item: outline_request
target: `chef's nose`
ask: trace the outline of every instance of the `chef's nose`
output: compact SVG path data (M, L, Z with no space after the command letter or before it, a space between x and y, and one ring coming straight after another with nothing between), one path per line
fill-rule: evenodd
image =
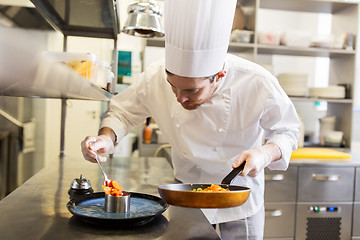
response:
M176 93L177 100L179 103L183 103L187 101L188 99L188 97L183 92L179 91Z

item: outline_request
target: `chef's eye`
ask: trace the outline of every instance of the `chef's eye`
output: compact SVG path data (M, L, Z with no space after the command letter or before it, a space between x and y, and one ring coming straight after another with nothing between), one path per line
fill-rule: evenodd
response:
M186 89L185 91L189 93L196 93L200 90L198 89Z

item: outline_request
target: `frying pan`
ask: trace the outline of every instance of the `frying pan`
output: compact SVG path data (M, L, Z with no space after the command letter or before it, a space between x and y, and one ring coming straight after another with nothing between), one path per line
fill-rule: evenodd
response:
M174 184L162 185L157 188L161 197L165 202L171 205L179 206L183 207L200 208L226 208L239 206L246 202L249 196L250 192L250 188L242 186L230 185L231 181L239 174L243 171L245 165L244 161L239 167L232 170L222 181L220 185L222 188L226 188L231 191L221 192L193 191L195 189L200 188L204 189L212 185L210 184Z

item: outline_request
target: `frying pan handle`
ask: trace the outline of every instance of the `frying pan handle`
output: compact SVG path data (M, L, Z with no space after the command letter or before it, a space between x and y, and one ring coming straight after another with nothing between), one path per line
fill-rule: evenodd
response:
M230 185L232 180L243 171L244 167L245 167L246 161L244 161L239 167L235 168L222 180L221 184L223 184Z

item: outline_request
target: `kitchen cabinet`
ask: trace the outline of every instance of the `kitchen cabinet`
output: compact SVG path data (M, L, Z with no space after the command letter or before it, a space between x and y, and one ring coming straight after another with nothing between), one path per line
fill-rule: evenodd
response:
M355 49L344 49L309 47L293 47L281 45L267 45L258 43L261 27L261 22L259 22L259 15L261 10L268 10L268 9L299 14L331 14L331 34L338 36L345 33L351 33L357 36L359 31L359 1L339 1L327 0L323 1L313 0L308 0L304 1L298 0L289 1L283 0L258 0L254 1L246 0L237 0L242 9L241 19L234 19L241 22L245 20L244 28L254 33L249 43L231 42L229 46L229 52L240 56L260 64L262 64L262 57L283 56L294 58L304 57L313 59L318 58L329 58L329 79L325 79L328 85L346 84L350 84L352 90L360 81L359 69L355 67L359 64L359 47L360 38L355 38L354 45ZM300 104L307 103L315 105L319 102L325 102L326 108L325 115L335 115L337 119L335 129L344 133L344 139L346 143L343 150L351 150L352 135L354 135L353 122L354 93L351 90L348 98L344 99L321 98L301 97L290 97L295 104ZM164 47L164 39L149 39L146 46L160 47ZM317 139L307 145L318 145ZM316 111L315 108L310 110L307 106L306 111ZM266 19L270 23L273 19ZM236 17L240 16L235 14Z
M331 167L301 167L299 170L298 199L299 202L352 202L354 194L354 184L355 174L354 167L348 166L350 167L339 167L335 168Z
M304 239L319 236L325 236L325 239L356 239L360 238L359 230L360 196L360 191L357 189L360 184L360 169L358 161L353 160L352 162L317 162L313 161L291 162L287 171L272 171L266 168L265 171L265 191L264 195L265 203L265 218L264 239Z
M269 239L293 239L295 232L295 218L296 206L297 184L297 174L298 168L296 167L290 166L287 171L272 171L267 168L265 170L265 191L264 195L265 201L265 217L264 238Z
M265 171L265 202L292 202L296 201L297 178L297 174L298 168L290 165L287 171L273 171L266 168Z
M353 211L354 195L355 166L338 166L334 167L324 166L314 166L310 167L302 166L299 170L298 199L296 214L296 239L302 239L309 237L323 236L327 239L350 239L353 220L352 215Z
M296 203L265 203L265 218L264 235L264 239L294 239L295 229L295 217Z

